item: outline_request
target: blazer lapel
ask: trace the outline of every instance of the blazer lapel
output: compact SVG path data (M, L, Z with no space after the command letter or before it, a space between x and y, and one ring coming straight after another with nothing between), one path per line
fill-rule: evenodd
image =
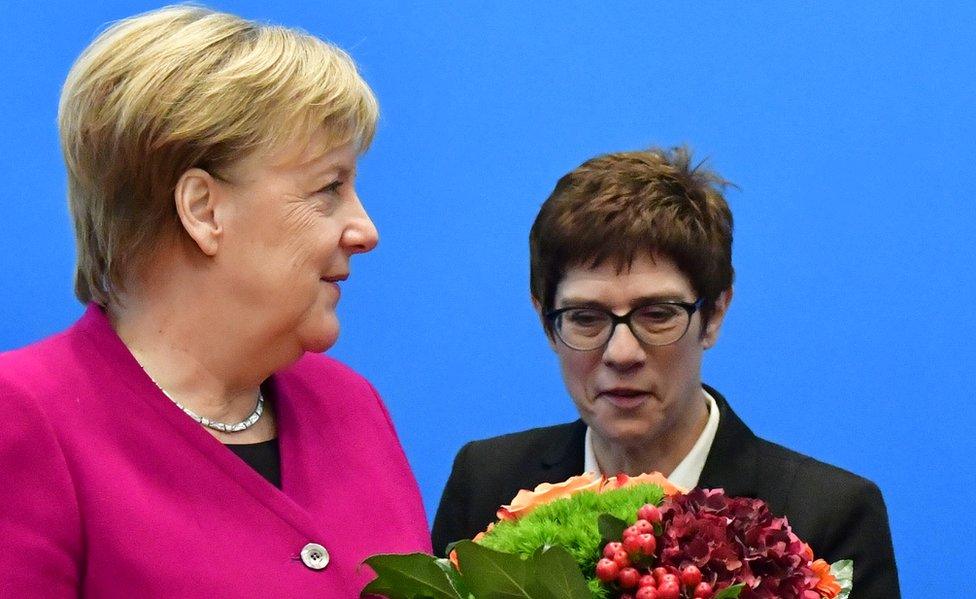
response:
M722 488L730 496L762 498L771 505L782 505L785 499L786 488L773 479L762 475L763 460L761 446L764 442L756 436L734 412L724 397L713 388L705 386L706 390L715 398L720 410L720 424L700 477L698 486L704 488Z
M755 494L754 467L756 457L751 448L756 437L733 411L724 397L713 388L705 386L706 391L714 397L719 408L720 417L719 426L697 485L704 488L724 488L729 495L751 495Z
M196 467L200 460L208 461L230 480L226 483L231 488L238 488L251 496L299 532L312 538L324 538L307 511L286 494L274 486L179 409L172 401L167 398L143 370L113 329L101 309L92 303L77 326L83 332L102 359L89 365L92 374L109 365L105 377L106 393L126 393L131 396L130 408L134 413L143 412L141 416L159 423L158 434L174 436L175 450L182 446L182 451L175 451L169 458L176 460L190 460L186 467ZM273 377L267 385L269 403L277 412L279 403L287 403L279 396ZM285 448L289 446L288 431L279 431L279 440L282 450L282 462L287 458Z
M586 426L582 420L578 420L565 426L564 430L559 430L560 436L551 443L547 449L540 457L538 465L539 469L535 477L541 482L560 482L583 472L584 462L584 446Z

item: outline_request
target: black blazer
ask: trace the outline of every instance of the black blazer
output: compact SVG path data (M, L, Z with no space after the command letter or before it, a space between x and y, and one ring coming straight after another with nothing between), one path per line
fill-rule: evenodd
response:
M831 562L840 559L853 559L855 576L852 599L898 599L900 592L886 508L878 487L870 481L757 437L730 408L727 402L716 390L704 387L715 398L720 410L720 423L698 483L701 488L724 488L729 495L760 498L767 502L775 515L786 515L794 531L813 548L815 555ZM448 543L475 535L496 519L497 507L510 502L521 488L531 489L543 482L557 483L583 472L585 424L580 421L515 433L465 444L457 455L433 525L433 548L441 554Z

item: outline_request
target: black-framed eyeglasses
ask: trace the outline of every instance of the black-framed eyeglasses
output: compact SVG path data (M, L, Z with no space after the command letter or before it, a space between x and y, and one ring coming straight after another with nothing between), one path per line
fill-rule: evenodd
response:
M618 324L626 324L634 336L643 343L653 346L662 346L674 343L681 339L689 329L693 314L701 308L704 298L700 298L694 302L664 301L643 304L620 316L602 308L588 307L567 307L551 311L545 315L559 339L568 347L580 351L589 351L601 348L608 343Z

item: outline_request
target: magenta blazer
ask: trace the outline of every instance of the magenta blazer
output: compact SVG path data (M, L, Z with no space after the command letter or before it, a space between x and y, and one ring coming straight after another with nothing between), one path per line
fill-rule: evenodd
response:
M309 354L269 379L269 398L278 419L282 485L280 491L188 417L158 390L122 343L99 308L91 305L81 319L68 330L21 350L0 354L0 597L302 597L355 598L373 573L360 562L372 553L430 551L427 523L418 489L385 408L369 383L345 366L325 356ZM301 552L310 542L324 546L331 556L323 570L307 566Z

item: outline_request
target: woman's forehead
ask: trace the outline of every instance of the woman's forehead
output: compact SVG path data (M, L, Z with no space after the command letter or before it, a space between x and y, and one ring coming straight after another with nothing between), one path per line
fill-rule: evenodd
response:
M571 300L629 303L636 299L675 299L688 300L693 294L693 288L689 279L668 257L643 254L637 257L622 269L609 260L597 265L578 265L567 268L556 290L557 303Z
M324 134L318 135L313 134L310 139L297 137L274 148L257 150L233 164L227 171L241 171L240 175L269 171L280 174L296 173L311 174L323 174L329 172L342 171L354 174L359 154L358 144L350 142L337 146Z

